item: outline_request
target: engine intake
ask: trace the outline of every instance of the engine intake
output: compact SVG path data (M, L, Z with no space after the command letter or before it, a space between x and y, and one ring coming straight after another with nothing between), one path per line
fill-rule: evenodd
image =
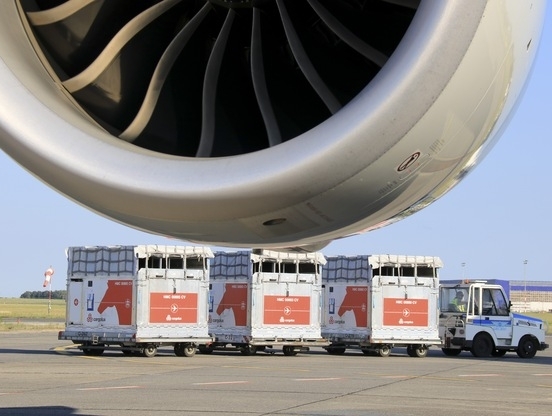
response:
M0 144L17 162L63 194L105 216L143 230L191 241L239 247L290 247L317 248L331 240L386 225L426 206L457 183L493 142L521 94L539 38L544 12L544 2L447 2L435 0L199 0L72 0L64 1L20 0L0 3L0 80Z

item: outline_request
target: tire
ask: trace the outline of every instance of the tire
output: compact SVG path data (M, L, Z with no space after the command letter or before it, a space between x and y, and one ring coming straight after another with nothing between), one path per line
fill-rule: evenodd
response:
M535 356L537 349L537 343L535 339L530 335L526 335L521 338L516 352L519 357L524 359L528 358L532 358Z
M481 358L490 357L492 353L495 349L494 343L491 336L485 332L481 332L474 337L472 345L471 352L473 356Z
M214 350L215 349L211 346L207 346L203 345L201 347L200 345L198 349L201 354L211 354Z
M94 350L90 348L82 348L82 351L84 355L89 356L93 356L94 354Z
M153 357L157 354L157 347L151 343L143 348L142 353L143 356L148 358Z
M329 354L334 355L340 355L345 353L346 349L346 347L329 347L325 349Z
M196 354L196 350L195 346L189 343L176 343L174 346L174 352L176 356L183 357L192 357Z
M427 356L428 352L428 348L424 345L409 345L407 348L407 353L410 357L414 357L423 358Z
M380 357L387 357L390 355L391 351L391 347L387 345L383 345L378 348L378 353Z
M82 350L85 356L99 356L103 354L104 350L104 349L100 347L104 345L100 344L97 345L92 348L89 348L89 344L83 344L83 346Z
M283 354L286 356L294 356L298 353L293 346L284 346L283 349Z
M248 356L255 355L257 351L257 348L254 346L248 344L241 348L241 353L244 355Z
M180 357L184 356L184 348L183 344L179 343L175 343L177 344L174 344L174 351L175 355Z
M195 356L196 352L196 348L194 345L190 344L185 344L183 348L183 352L185 357L191 357Z
M462 351L461 349L447 348L442 348L442 352L447 356L458 356Z
M416 349L416 354L418 358L425 358L428 354L429 348L425 346L423 346L421 347Z
M492 357L503 357L507 352L507 350L503 349L496 349L491 353Z

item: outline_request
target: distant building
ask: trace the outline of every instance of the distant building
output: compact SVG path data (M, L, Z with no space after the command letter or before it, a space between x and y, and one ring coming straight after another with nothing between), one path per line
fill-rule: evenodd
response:
M493 284L499 284L504 288L507 295L512 303L512 310L519 312L545 312L552 311L552 281L534 281L512 280L512 281L497 279L483 279L465 279L468 280L483 280ZM443 283L452 283L456 282L460 283L461 279L453 280L442 280Z
M533 311L537 312L544 311L552 311L552 281L509 281L510 299L511 300L513 309L517 311Z

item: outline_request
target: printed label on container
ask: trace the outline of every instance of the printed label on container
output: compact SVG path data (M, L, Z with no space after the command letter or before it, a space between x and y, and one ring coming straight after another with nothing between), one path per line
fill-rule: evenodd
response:
M424 327L428 326L428 299L414 299L392 298L384 298L384 309L383 326L417 326Z
M271 325L310 325L310 296L282 296L266 295L264 298L264 324Z
M198 297L197 293L150 293L150 323L171 323L178 324L197 323L197 319Z

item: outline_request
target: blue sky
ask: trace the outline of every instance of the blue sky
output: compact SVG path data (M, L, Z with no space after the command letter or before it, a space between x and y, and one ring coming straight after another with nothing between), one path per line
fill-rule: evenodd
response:
M335 241L322 250L326 255L383 254L432 255L441 257L444 263L440 277L444 279L465 278L552 281L552 221L551 217L552 141L551 123L552 111L552 7L548 5L543 35L532 75L522 101L504 134L484 160L455 188L427 208L395 224L369 233ZM133 244L187 244L181 242L144 233L121 225L95 214L63 197L26 172L0 151L0 186L2 197L0 209L1 250L0 297L18 297L25 291L41 290L45 271L50 265L56 270L51 283L53 291L65 289L66 258L64 250L67 246Z

